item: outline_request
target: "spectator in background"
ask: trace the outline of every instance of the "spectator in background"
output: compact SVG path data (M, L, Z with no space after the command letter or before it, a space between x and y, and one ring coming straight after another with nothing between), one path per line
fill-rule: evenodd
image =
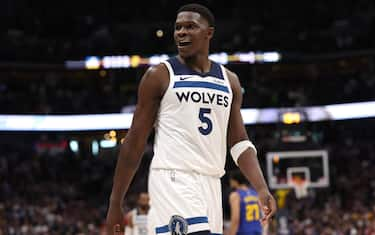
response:
M125 228L125 235L148 235L147 228L147 217L149 209L149 196L147 192L142 192L138 194L138 196L136 204L136 208L132 210L126 215L125 222L126 227Z

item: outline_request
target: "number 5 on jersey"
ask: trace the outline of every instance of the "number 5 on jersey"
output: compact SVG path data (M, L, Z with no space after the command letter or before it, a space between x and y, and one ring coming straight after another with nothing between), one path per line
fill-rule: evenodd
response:
M212 122L208 115L209 114L211 113L211 109L209 108L200 108L199 113L199 118L202 123L205 124L205 125L198 127L198 129L202 135L207 135L211 133L213 125L212 126Z

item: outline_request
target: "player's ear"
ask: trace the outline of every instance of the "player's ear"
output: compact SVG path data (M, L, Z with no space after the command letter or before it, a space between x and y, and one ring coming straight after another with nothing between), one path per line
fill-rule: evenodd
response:
M207 38L210 39L213 37L215 29L213 28L215 27L210 27L212 26L208 27L207 34Z

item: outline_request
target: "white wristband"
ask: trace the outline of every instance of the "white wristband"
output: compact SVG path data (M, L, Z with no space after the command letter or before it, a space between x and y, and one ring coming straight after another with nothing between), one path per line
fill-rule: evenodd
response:
M257 151L256 148L253 143L249 140L244 140L237 143L232 147L230 151L231 153L232 158L237 166L238 164L238 159L243 152L249 148L252 148L255 152L257 155Z

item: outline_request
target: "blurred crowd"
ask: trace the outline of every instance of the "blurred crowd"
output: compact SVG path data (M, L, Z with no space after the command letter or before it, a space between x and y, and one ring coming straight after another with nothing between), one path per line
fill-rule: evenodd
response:
M146 2L108 1L91 0L89 4L78 1L50 2L44 1L4 0L0 8L0 88L0 114L86 114L132 112L136 101L137 86L146 68L88 71L66 69L53 66L69 59L79 60L89 55L154 54L175 54L172 34L176 9L187 1L169 1L163 0ZM285 55L283 63L247 65L231 64L227 66L239 75L244 92L243 107L252 108L309 106L375 100L375 64L374 60L375 36L375 2L370 0L350 1L278 1L258 2L237 0L227 1L198 1L208 6L217 17L217 26L211 52L261 51L276 50ZM94 157L88 148L95 133L59 133L38 134L24 133L0 133L0 235L45 235L49 234L88 235L104 234L104 225L117 149L102 151ZM375 128L374 119L302 124L295 129L311 137L307 142L287 144L280 140L283 125L249 126L249 135L258 147L261 165L265 169L265 153L274 150L324 148L330 152L330 184L329 188L309 190L308 198L297 199L292 191L270 227L269 234L292 235L375 235ZM128 211L133 208L137 192L147 190L148 167L152 157L151 140L139 170L131 186L124 210ZM226 220L230 213L227 198L230 189L225 175L223 179L223 205ZM77 152L71 150L68 143L72 138L77 139L86 147ZM19 66L24 62L43 62L45 65L12 69L13 65ZM226 170L234 169L234 164L228 155ZM349 53L354 50L361 53Z
M0 9L0 15L4 20L0 22L0 46L1 61L62 61L68 58L83 58L88 55L174 53L172 34L177 9L183 4L190 1L167 1L163 0L147 2L147 8L143 1L134 2L110 1L105 2L94 0L89 3L73 1L55 3L4 0ZM266 2L222 1L204 0L199 2L208 6L214 13L217 19L217 28L212 48L214 52L223 51L274 50L291 51L302 51L318 53L333 51L374 48L375 20L375 4L372 0L330 2L322 0L307 2L292 1L288 2L282 2L275 0Z
M244 92L243 106L257 108L282 107L289 107L312 106L375 100L375 69L375 64L372 57L346 57L319 61L299 63L283 63L277 64L246 66L240 65L228 66L239 75Z
M48 138L37 135L23 137L19 134L1 135L0 149L0 234L4 235L91 234L105 234L103 230L117 151L103 152L96 157L82 151L77 153L71 151L68 146L60 145L62 149L49 149L53 145L47 143L68 140L69 135L59 135L57 139L52 133ZM269 234L317 234L370 235L375 233L375 207L373 203L375 196L375 147L373 143L374 133L370 131L374 126L371 120L316 124L315 129L323 129L325 136L320 143L322 148L329 150L330 164L330 188L310 190L308 197L303 199L297 199L291 190L288 195L286 203L280 210L270 229ZM149 144L142 162L129 191L125 212L134 207L135 193L147 190L148 167L152 156L151 144ZM265 152L279 148L274 143L272 147L267 139L261 137L266 133L277 132L276 128L269 126L248 129L256 139L256 143L260 150L259 154L262 167L265 168ZM225 219L229 218L230 213L227 199L230 189L227 183L227 177L223 177L223 204ZM233 169L234 164L228 155L226 170ZM370 130L364 132L361 128ZM17 141L21 137L24 141Z
M133 69L89 71L41 70L24 71L20 70L1 72L0 87L0 113L5 114L83 114L133 112L136 101L137 88L146 67ZM344 59L337 59L321 62L301 63L245 65L241 64L228 65L228 68L236 72L240 78L244 91L243 107L259 108L278 107L295 107L366 101L375 100L375 64L372 57L349 57Z
M53 148L51 139L45 138L29 138L28 143L15 143L4 137L3 142L0 146L2 150L0 154L0 235L69 234L73 235L84 234L103 234L108 198L111 188L114 165L116 160L116 155L107 153L100 157L87 156L73 152L66 146L58 150ZM127 203L124 210L128 211L134 204L134 200L137 192L146 190L148 169L150 152L146 152L142 164L135 178L136 183L131 186ZM44 145L44 150L40 147Z
M99 73L89 72L80 72L47 71L36 71L38 72L20 73L5 73L0 82L0 101L1 113L26 114L83 114L106 113L120 113L123 106L135 105L136 93L139 80L138 81L131 71L127 71L122 75L116 75L110 74L103 78Z
M106 185L105 169L108 161L85 160L77 159L69 153L52 156L35 154L34 151L17 151L1 153L0 164L1 185L0 202L0 224L3 234L97 234L106 212L106 208L103 200L98 203L104 196Z
M286 226L278 226L277 234L285 234L285 229L291 233L288 234L301 234L316 235L320 234L329 235L334 234L341 235L370 235L375 234L375 206L373 202L375 198L375 148L371 140L366 143L358 142L354 145L350 143L330 147L330 159L331 183L330 188L310 190L308 197L301 199L297 199L292 191L288 196L285 207L280 209L278 217L288 221Z

